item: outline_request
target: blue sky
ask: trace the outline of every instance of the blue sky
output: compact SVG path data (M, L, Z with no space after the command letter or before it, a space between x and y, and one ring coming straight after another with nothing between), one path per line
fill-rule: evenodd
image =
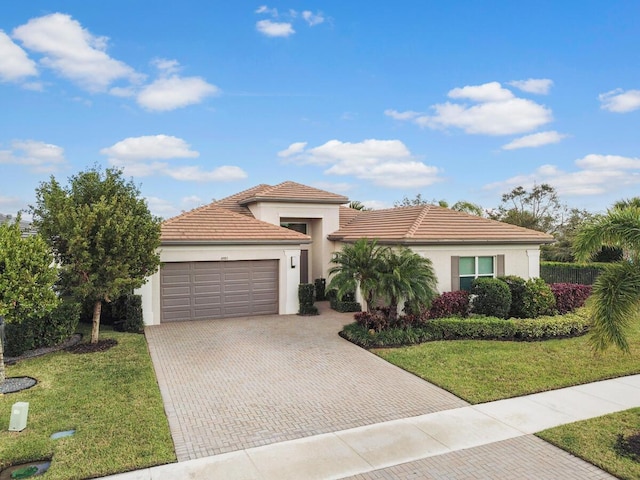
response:
M550 182L567 205L603 212L615 200L640 195L640 5L639 1L529 2L499 1L404 1L392 2L296 1L264 3L180 0L157 3L115 0L100 2L55 1L3 2L0 6L0 213L13 213L33 202L35 188L52 174L60 181L93 165L121 167L139 186L154 214L167 217L261 183L276 184L288 179L339 193L376 208L389 207L405 196L448 201L468 200L489 208L499 206L501 195L516 187Z

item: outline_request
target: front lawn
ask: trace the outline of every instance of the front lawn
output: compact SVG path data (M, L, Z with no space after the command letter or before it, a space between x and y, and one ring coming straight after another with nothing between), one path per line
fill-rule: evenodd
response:
M629 336L632 354L624 354L613 347L601 354L594 354L588 342L589 335L575 338L528 342L473 340L435 341L407 347L378 349L371 350L386 360L439 386L472 403L480 403L591 382L620 376L640 373L640 323L636 322Z
M543 439L605 470L619 478L631 480L640 478L640 463L628 457L619 455L615 448L617 438L619 434L626 436L636 434L640 428L640 407L630 410L561 426L541 432L537 435Z
M46 475L48 479L74 479L96 477L176 461L172 440L144 335L113 332L104 327L100 338L115 338L119 344L104 352L85 354L74 354L62 351L23 361L7 368L7 376L32 376L40 382L31 389L0 396L0 469L16 463L53 457L51 466ZM26 429L21 432L8 432L11 405L20 401L29 402L29 415ZM76 429L74 436L54 440L49 438L52 433ZM88 339L88 330L82 326L85 335Z

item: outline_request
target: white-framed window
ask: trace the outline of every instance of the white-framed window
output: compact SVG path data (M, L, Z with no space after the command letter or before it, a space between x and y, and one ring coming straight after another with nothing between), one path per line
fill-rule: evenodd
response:
M459 257L459 289L470 291L473 280L477 278L484 277L492 278L495 276L496 268L495 256L471 256L469 257Z

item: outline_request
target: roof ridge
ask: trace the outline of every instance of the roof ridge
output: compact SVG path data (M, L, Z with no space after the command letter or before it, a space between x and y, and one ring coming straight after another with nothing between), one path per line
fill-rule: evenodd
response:
M187 211L182 211L181 213L164 220L163 219L163 224L167 223L172 222L180 218L186 218L190 216L195 213L205 209L209 207L213 207L216 202L211 202L211 203L204 205L199 206L194 208Z
M404 237L407 238L412 238L426 216L429 212L431 205L422 205L420 211L420 212L411 226L408 230Z
M259 184L252 187L248 188L244 190L228 196L222 198L211 203L214 204L221 203L230 199L237 198L239 202L245 199L245 195L249 192L256 193L252 191L259 189L257 188L262 187L262 191L271 189L273 186L266 184Z

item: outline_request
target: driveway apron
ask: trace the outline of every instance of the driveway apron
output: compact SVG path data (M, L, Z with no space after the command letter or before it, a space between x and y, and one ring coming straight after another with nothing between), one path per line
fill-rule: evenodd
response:
M468 404L455 396L388 363L338 336L343 325L352 321L352 314L339 314L320 303L321 315L309 317L295 315L168 323L145 328L145 332L166 410L178 460L182 461L289 440L461 407Z

